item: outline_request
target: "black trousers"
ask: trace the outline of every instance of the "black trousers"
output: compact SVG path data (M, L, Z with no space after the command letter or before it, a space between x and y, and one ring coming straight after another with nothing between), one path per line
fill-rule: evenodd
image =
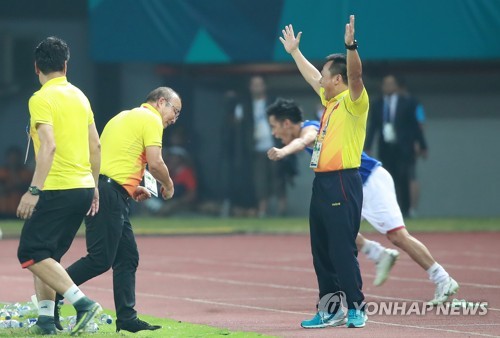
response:
M101 175L99 181L100 203L99 212L93 217L85 218L86 232L87 256L83 257L66 269L75 284L79 285L113 268L113 286L115 306L118 323L134 319L138 316L135 310L135 276L139 261L139 255L135 238L129 219L129 198L124 189L115 182Z
M313 182L313 189L310 208L310 233L313 262L318 282L320 299L329 293L344 292L346 296L347 305L350 310L364 305L364 296L362 292L362 281L357 256L357 251L355 240L359 230L361 218L361 211L363 196L361 178L357 169L348 169L333 172L317 173Z

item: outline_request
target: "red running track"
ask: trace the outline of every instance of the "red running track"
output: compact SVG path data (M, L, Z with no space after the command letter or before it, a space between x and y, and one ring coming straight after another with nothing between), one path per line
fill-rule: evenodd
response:
M317 288L307 235L254 235L137 237L141 258L137 278L137 308L140 313L235 330L250 331L285 337L328 337L335 335L350 337L469 337L473 336L500 337L500 253L497 248L500 242L500 233L440 233L436 234L417 234L417 238L426 244L437 261L442 264L461 285L460 292L454 297L471 301L487 301L489 305L488 313L482 316L438 315L433 311L424 315L371 315L364 329L348 329L344 327L310 330L300 329L299 322L313 314L317 295ZM392 272L391 278L381 287L372 286L375 267L361 255L360 262L367 301L422 302L433 298L434 286L427 278L427 274L403 252ZM16 258L17 240L0 240L0 301L11 302L28 301L33 293L33 283L30 273L20 268ZM84 292L107 308L113 308L111 273L107 273L83 285ZM65 266L85 254L84 238L78 238L63 260ZM372 234L367 236L389 246L384 236Z

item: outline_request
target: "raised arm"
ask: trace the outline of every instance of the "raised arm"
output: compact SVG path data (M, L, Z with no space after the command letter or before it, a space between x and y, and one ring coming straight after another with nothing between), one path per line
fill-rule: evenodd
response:
M297 153L303 150L307 147L313 145L317 134L317 130L314 126L310 126L302 129L300 137L294 139L287 145L281 148L274 147L268 150L268 158L275 161L280 160L289 155Z
M363 92L364 86L362 79L362 65L357 49L347 49L347 53L346 57L347 63L347 73L349 90L351 98L354 101L360 97L362 92ZM350 22L346 24L345 33L345 46L353 46L355 43L354 33L355 31L354 25L355 23L355 19L354 15L350 15Z
M319 96L321 74L317 68L313 65L304 57L299 48L300 41L302 33L303 32L299 32L296 37L291 24L287 26L282 30L283 36L279 38L283 45L285 49L293 58L300 72L304 78L312 87Z

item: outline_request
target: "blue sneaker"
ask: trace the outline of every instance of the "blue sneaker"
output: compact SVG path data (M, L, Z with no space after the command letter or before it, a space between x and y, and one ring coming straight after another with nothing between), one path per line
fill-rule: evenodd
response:
M366 315L365 311L361 310L353 309L349 309L348 311L347 322L346 326L349 328L360 328L364 327L366 322L368 319L367 315Z
M301 327L308 329L320 328L329 327L333 327L342 325L346 323L346 317L345 313L341 308L334 314L329 314L325 316L318 312L313 318L309 320L305 320L301 322Z

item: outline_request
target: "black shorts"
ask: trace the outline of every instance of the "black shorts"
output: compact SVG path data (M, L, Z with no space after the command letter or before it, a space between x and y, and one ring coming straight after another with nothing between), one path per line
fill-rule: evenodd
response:
M50 190L42 191L38 202L30 219L26 220L22 230L18 250L18 258L23 268L28 267L33 264L48 258L52 258L59 262L70 246L86 214L90 208L94 192L94 188L78 188L80 189L56 190Z

